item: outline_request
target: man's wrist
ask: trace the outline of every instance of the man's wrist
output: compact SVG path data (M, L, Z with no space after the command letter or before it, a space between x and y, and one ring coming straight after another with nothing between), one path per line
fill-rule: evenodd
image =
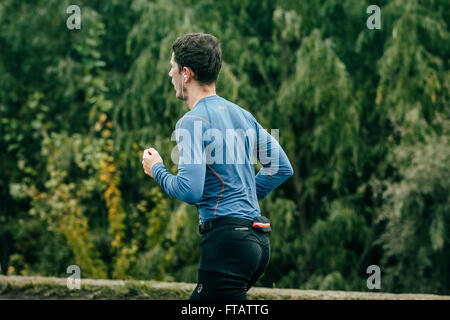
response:
M151 174L152 172L152 176L156 181L156 177L155 174L157 174L158 170L158 169L160 166L164 167L164 166L163 162L159 162L155 163L152 167L151 172L152 170Z

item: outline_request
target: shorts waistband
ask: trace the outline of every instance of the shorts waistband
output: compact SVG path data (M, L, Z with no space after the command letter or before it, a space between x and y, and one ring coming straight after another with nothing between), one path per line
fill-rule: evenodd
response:
M240 218L223 217L216 219L212 220L208 220L201 224L199 224L199 232L202 234L212 230L214 228L223 225L238 225L247 227L251 228L253 224L253 221L248 219Z

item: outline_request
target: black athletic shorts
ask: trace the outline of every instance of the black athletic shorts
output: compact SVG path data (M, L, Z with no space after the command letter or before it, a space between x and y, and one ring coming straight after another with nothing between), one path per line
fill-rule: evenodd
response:
M203 234L201 245L202 247L200 264L198 274L198 283L190 298L192 300L214 299L215 300L246 300L247 291L260 277L264 272L269 262L270 256L270 250L269 233L262 233L252 228L252 224L251 220L231 218L219 218L222 223L216 226L211 230Z

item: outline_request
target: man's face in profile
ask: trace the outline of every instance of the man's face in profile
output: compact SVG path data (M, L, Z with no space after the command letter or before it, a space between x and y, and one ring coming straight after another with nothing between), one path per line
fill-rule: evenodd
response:
M176 92L176 98L181 99L179 100L184 100L183 97L184 96L182 91L183 87L182 83L183 79L182 75L179 70L178 65L174 58L174 54L172 51L172 55L170 60L170 64L171 68L168 74L170 78L171 77L172 81L171 81L174 88Z

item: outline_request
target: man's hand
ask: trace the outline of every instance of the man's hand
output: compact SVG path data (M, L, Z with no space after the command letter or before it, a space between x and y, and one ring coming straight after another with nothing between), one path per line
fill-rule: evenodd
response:
M157 150L153 148L149 148L144 150L142 158L142 163L144 170L145 174L146 174L153 178L152 173L152 169L153 165L159 162L163 163L163 161Z

